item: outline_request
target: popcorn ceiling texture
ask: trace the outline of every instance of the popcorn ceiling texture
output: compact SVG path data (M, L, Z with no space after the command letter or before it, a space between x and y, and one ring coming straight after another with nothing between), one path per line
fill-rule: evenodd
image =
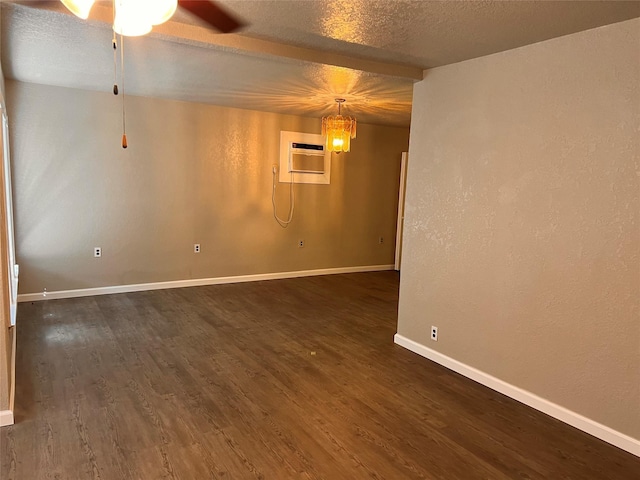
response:
M230 49L197 47L187 43L170 41L150 35L141 37L131 37L125 40L126 92L131 95L170 99L294 115L317 117L335 112L335 96L347 98L346 112L356 116L359 122L409 127L413 79L382 76L354 69L323 64L313 60L303 61L257 53L251 55L239 54ZM109 92L113 76L113 51L111 47L112 29L107 25L84 21L72 16L15 5L3 5L1 30L7 39L0 51L7 78L23 82Z
M513 2L494 0L456 2L446 1L352 0L273 1L225 0L223 4L246 21L247 27L238 35L222 35L183 23L194 23L194 19L184 12L146 36L126 39L127 92L133 95L174 99L287 114L318 117L334 111L334 97L347 98L347 111L364 123L409 127L413 79L419 78L420 69L457 62L620 21L640 15L640 3L623 1ZM27 2L19 5L2 1L1 17L2 45L0 52L6 77L18 81L100 91L108 90L113 75L111 13L105 2L98 2L92 9L90 22L71 16L59 2Z
M425 79L415 86L410 145L398 332L406 337L629 436L640 440L640 165L640 20L636 19L425 72ZM429 341L429 325L439 326L439 342Z

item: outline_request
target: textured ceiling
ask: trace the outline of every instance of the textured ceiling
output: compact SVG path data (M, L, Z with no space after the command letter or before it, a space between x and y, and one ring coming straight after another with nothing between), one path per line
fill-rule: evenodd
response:
M125 39L125 57L126 89L129 94L158 97L309 116L320 116L334 110L333 99L339 96L348 100L345 112L356 116L360 122L408 126L410 119L412 85L424 69L493 53L602 25L640 16L640 2L475 1L471 2L440 1L312 0L225 0L221 2L249 24L240 34L221 35L210 31L186 14L181 14L146 37ZM75 18L57 3L19 5L5 2L2 6L2 67L6 77L23 81L110 92L113 82L113 55L109 22L111 11L108 4L95 6L89 22Z
M223 4L249 22L245 35L257 36L291 44L363 57L385 62L418 66L423 69L461 61L640 16L640 2L635 1L499 1L477 0L472 1L430 0L415 1L385 0L304 0L293 1L272 0L222 0Z

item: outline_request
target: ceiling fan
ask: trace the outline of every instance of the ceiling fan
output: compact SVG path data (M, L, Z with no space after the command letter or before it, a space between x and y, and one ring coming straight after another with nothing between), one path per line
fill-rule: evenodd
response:
M169 20L179 7L189 12L202 20L211 27L223 33L229 33L235 31L244 26L241 21L227 12L215 2L206 0L111 0L113 7L113 35L114 65L114 76L117 77L117 54L118 44L116 40L116 34L120 35L120 56L121 92L119 91L117 81L114 77L113 93L117 95L121 93L122 101L122 148L128 148L126 132L124 82L124 44L123 36L140 36L149 33L154 25L159 25ZM87 19L96 0L60 0L65 7L75 15L82 19Z
M229 13L215 2L206 0L113 0L114 12L114 20L113 29L118 35L137 36L148 34L154 25L159 25L169 20L173 15L178 7L191 13L215 29L223 33L229 33L237 30L244 25L240 20ZM83 19L87 19L96 0L60 0L72 13Z

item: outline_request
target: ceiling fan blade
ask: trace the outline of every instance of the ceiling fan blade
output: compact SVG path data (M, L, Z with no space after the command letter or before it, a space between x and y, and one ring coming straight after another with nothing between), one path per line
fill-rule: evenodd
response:
M244 24L229 14L221 7L214 2L197 0L178 0L178 5L201 19L216 29L224 33L229 33L241 28Z

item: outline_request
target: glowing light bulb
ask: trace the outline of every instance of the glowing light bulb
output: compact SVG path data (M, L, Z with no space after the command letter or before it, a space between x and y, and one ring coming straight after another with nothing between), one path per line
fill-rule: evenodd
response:
M175 12L177 8L177 0L148 0L145 2L148 13L148 19L152 25L159 25L169 20Z
M94 0L61 0L62 3L75 15L83 19L87 19L89 15L91 9L94 3Z
M153 25L159 25L169 20L175 12L177 7L177 0L116 0L116 15L113 28L116 33L128 36L137 36L144 35L150 32Z
M115 0L116 15L113 27L114 31L119 34L129 36L138 36L146 34L150 32L153 25L159 25L169 20L173 15L177 8L178 0ZM83 19L87 19L95 0L60 0L73 14Z
M128 36L139 36L144 35L150 32L152 28L152 24L145 16L144 1L138 0L116 0L115 6L116 12L113 26L113 30L118 34Z

